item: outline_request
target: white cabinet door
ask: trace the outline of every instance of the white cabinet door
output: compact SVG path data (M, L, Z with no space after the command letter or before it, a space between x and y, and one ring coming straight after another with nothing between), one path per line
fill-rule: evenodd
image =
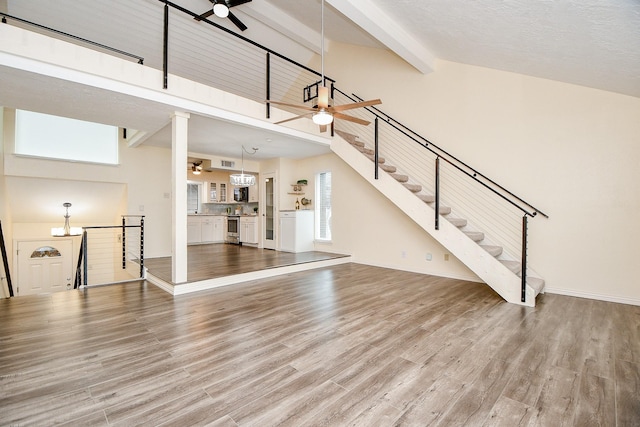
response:
M216 216L212 217L213 227L213 242L224 242L226 229L225 224L225 218L222 216Z
M298 210L294 211L280 211L280 250L291 252L304 252L314 250L313 230L313 211L305 210Z
M201 242L205 242L209 243L214 241L214 223L212 217L204 217L200 220L202 221L201 232Z
M259 201L258 180L256 180L256 184L252 186L249 187L249 202L257 202Z
M202 231L201 233L202 228L201 217L189 216L187 222L187 243L189 244L196 243L200 243L202 240Z
M258 244L257 221L257 217L240 217L240 241L244 243L254 244Z

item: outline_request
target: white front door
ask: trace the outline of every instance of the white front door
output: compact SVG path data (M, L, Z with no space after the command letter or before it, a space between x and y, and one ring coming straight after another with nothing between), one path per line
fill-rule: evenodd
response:
M24 295L56 292L73 288L72 239L58 239L56 240L28 241L17 241L18 272L17 277L16 295Z

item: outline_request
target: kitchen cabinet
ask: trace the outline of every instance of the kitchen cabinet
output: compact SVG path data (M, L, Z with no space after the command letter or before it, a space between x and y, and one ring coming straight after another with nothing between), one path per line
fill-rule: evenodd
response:
M299 210L295 211L280 211L280 251L297 252L314 251L314 212L310 210Z
M202 239L202 232L201 234L202 226L201 217L195 216L188 216L187 223L187 244L201 243Z
M226 235L226 218L223 216L213 216L213 228L214 226L213 235L213 242L224 242Z
M227 202L227 182L209 182L208 185L208 199L207 197L209 203L214 203L218 202L225 203Z
M244 216L240 218L240 242L250 244L258 244L258 237L257 216Z
M256 184L253 185L249 187L249 203L256 202L256 204L259 200L259 196L258 185L259 180L256 179Z
M187 222L187 244L212 243L217 243L224 242L225 238L225 216L200 215L202 216L189 215Z
M201 218L201 242L214 242L214 228L213 217L207 216Z

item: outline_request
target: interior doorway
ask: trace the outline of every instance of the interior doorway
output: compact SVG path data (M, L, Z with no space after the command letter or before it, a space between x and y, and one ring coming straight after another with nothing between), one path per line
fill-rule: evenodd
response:
M17 241L17 256L18 264L16 286L16 296L56 292L71 289L73 285L73 272L72 253L73 243L71 239L55 239L57 240Z

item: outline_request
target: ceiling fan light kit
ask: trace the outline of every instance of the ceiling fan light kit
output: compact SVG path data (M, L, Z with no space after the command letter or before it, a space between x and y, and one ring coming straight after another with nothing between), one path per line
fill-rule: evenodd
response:
M227 18L239 29L244 32L248 27L230 11L230 8L244 4L253 1L251 0L209 0L214 6L199 16L194 17L195 21L200 21L214 15L220 18Z
M328 112L324 109L322 109L315 113L313 114L312 119L314 123L321 126L325 126L331 124L333 121L333 115Z
M229 9L226 4L222 1L216 1L213 6L213 11L215 15L221 18L226 18L229 14Z

